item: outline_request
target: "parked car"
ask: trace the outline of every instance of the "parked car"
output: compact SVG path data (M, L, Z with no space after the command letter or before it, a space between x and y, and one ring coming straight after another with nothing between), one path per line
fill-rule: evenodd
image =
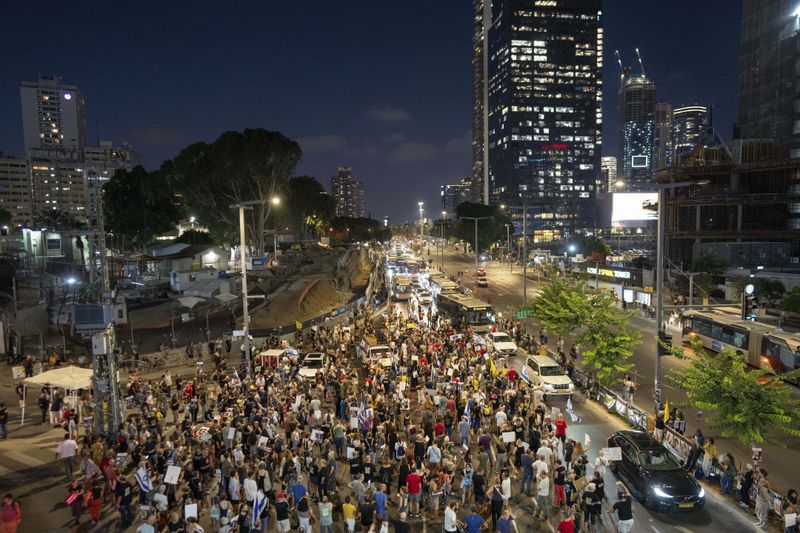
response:
M521 371L521 377L534 386L543 386L545 396L562 396L574 394L575 387L572 381L555 361L548 356L542 356L534 355L527 358L526 362Z
M318 372L320 371L324 374L327 367L327 357L324 353L314 352L309 352L304 358L298 371L298 375L303 379L308 380L314 380Z
M485 288L489 286L489 283L487 278L485 277L481 277L483 278L478 278L476 283L477 287Z
M491 332L485 335L486 345L496 352L503 355L516 355L518 347L506 332L497 331L499 332Z
M627 430L617 432L608 438L607 446L621 448L621 460L611 462L611 468L617 477L622 480L634 496L648 508L658 511L670 513L692 512L703 508L705 501L705 490L688 472L683 469L680 461L660 443L646 432Z

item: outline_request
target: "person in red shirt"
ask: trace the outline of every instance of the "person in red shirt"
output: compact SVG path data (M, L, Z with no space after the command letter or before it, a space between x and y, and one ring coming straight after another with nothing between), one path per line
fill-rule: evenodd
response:
M555 420L556 432L556 436L564 443L566 439L566 433L567 423L563 417L559 417L559 418Z
M513 369L509 369L507 375L507 379L510 380L508 381L513 383L517 375L517 372Z
M444 433L445 425L441 419L434 425L434 436L439 437Z
M557 529L558 533L575 533L574 515L570 513L570 515L561 521L558 525Z
M420 505L422 482L422 477L420 469L408 474L407 479L407 488L409 495L409 509L412 516L420 517Z

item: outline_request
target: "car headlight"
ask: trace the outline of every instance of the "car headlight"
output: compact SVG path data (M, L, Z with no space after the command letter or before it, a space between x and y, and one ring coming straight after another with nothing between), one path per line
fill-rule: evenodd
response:
M544 383L544 388L550 390L554 390L555 388L554 384Z
M705 491L703 487L701 485L700 489L700 493L699 491L698 496L700 498L704 498L705 494Z
M672 496L671 496L665 492L659 487L654 487L653 491L656 496L663 498L672 498Z

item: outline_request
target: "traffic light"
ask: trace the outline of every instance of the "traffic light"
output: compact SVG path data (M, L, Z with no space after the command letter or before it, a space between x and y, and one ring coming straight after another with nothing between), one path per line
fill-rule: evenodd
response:
M742 300L742 314L741 318L744 320L755 320L757 316L758 306L755 295L751 293L744 293Z
M657 355L660 356L671 355L672 339L672 335L667 333L664 331L660 331L658 336L657 349Z

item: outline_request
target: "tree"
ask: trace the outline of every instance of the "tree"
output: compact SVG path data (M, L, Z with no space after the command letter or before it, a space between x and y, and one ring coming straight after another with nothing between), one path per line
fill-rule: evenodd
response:
M611 246L595 235L587 235L580 238L578 244L578 249L584 256L589 257L596 253L603 255L605 257L611 255L612 250Z
M717 276L722 274L726 265L716 257L716 255L712 253L706 253L694 258L689 267L690 272L695 272L708 274L712 276Z
M173 229L181 217L181 210L176 208L174 193L165 181L161 171L148 172L141 166L136 166L131 170L119 169L103 187L103 207L105 219L105 228L116 236L121 248L136 247L142 248L157 235Z
M316 238L324 234L324 228L334 217L336 204L334 198L327 193L317 179L311 176L296 176L289 180L286 188L287 196L287 218L292 226L304 237L312 232Z
M786 294L783 298L780 306L783 310L795 313L800 313L800 286L793 288L790 292Z
M256 255L262 255L264 250L264 233L272 207L271 199L285 187L301 155L300 145L278 132L259 129L247 129L242 132L225 132L212 144L196 143L182 150L174 160L166 162L162 167L168 181L175 184L182 193L186 204L192 211L197 213L200 223L211 230L215 240L235 242L239 226L238 211L229 206L251 201L262 202L246 212L245 222Z
M329 235L334 242L344 243L375 240L382 241L388 241L391 237L391 231L387 228L382 227L379 221L372 219L360 217L336 217L331 222L329 229Z
M628 330L627 323L631 314L620 313L615 307L616 303L614 296L605 291L595 292L588 289L585 280L557 275L556 271L551 271L539 294L522 308L532 311L534 316L544 328L560 336L575 335L575 342L584 347L583 354L583 363L597 371L596 377L602 384L609 386L619 382L621 378L633 365L625 363L631 356L640 339L640 333Z
M780 299L786 292L785 286L781 280L761 277L756 277L754 280L754 293L759 300L764 300L768 302L770 306L774 306L776 301Z
M489 217L483 220L478 220L478 244L479 250L485 250L494 242L500 240L505 241L506 235L505 224L510 223L510 219L495 205L486 205L478 203L465 202L456 206L456 215L459 220L454 233L462 240L474 246L475 238L475 220L464 218L469 217L478 218Z
M214 244L213 237L208 232L193 230L186 230L176 240L176 242L184 243L194 245L210 245Z
M706 421L709 426L719 431L723 437L737 439L747 446L763 442L772 433L781 433L800 437L800 402L791 396L790 388L783 383L783 379L792 379L800 375L800 370L777 375L766 369L749 369L744 355L727 349L714 356L705 351L700 340L694 340L691 345L695 353L685 370L675 370L668 377L671 382L685 391L689 404L711 415Z
M591 311L591 305L589 299L589 292L584 281L575 278L559 276L552 270L547 281L541 288L540 293L529 301L522 309L531 311L545 329L563 337L582 327L589 318Z
M80 228L82 225L72 214L53 207L52 209L46 209L35 215L35 220L34 225L37 227L42 227L53 230L68 230Z

